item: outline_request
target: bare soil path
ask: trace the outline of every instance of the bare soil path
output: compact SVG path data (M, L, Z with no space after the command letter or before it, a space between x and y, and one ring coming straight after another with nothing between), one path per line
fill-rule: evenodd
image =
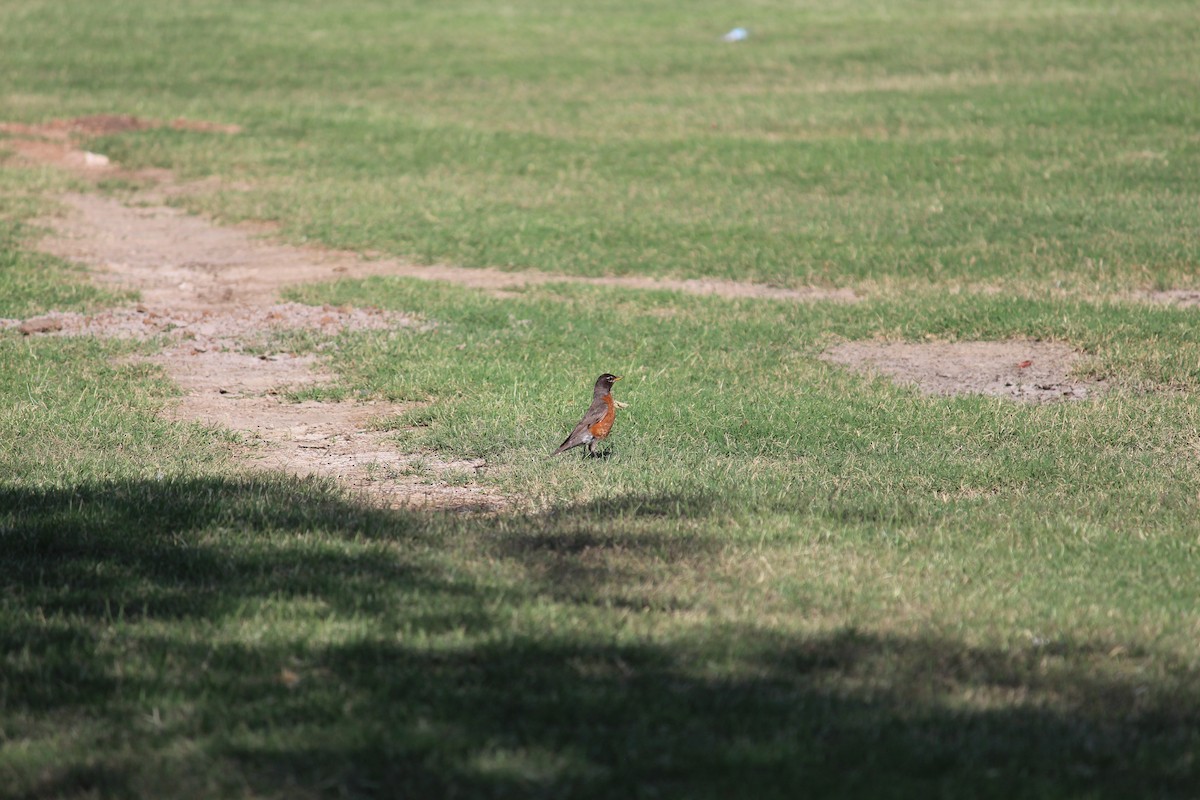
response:
M926 394L940 396L979 394L1037 404L1058 401L1083 400L1107 389L1103 382L1073 378L1071 373L1084 357L1071 346L1061 343L1024 340L995 341L907 343L903 342L844 342L829 349L821 356L829 362L860 371L884 375L898 383L914 385Z
M233 430L247 444L238 453L255 467L330 478L378 503L393 507L426 507L462 511L492 511L508 505L508 500L476 480L484 462L446 460L432 453L402 453L378 424L404 409L384 402L288 402L283 396L287 391L332 381L316 360L287 353L259 354L273 332L306 328L331 336L345 330L398 328L414 324L408 316L371 309L316 307L278 301L281 288L305 282L394 273L394 265L366 261L351 254L271 244L253 227L223 227L138 196L131 206L100 195L73 192L60 198L67 213L39 221L49 233L35 245L41 250L88 266L97 281L138 292L142 299L135 306L86 315L56 312L28 320L0 320L0 327L17 327L26 335L85 335L162 340L166 346L149 361L161 367L183 392L170 414L177 419ZM131 129L150 125L134 118L106 117L36 128L6 126L4 145L24 158L64 168L89 178L126 174L104 157L74 149L73 133ZM156 179L155 198L180 189L166 172L137 173L136 177Z

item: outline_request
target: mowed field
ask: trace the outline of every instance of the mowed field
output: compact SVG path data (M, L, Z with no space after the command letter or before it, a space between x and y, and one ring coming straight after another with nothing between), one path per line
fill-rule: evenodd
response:
M0 333L0 797L985 797L1196 798L1200 791L1200 310L1200 159L1200 9L1191 1L834 0L822 3L513 2L5 1L0 7L0 123L41 123L102 114L191 123L92 133L82 144L129 170L99 183L18 157L1 134L0 318L130 306L137 298L39 250L40 220L64 212L63 193L84 190L135 203L149 168L169 170L182 189L169 202L223 224L268 223L277 241L422 264L550 273L565 277L503 292L392 276L290 287L286 300L399 311L418 323L389 330L276 335L263 350L312 356L338 379L290 400L379 400L405 409L378 422L395 450L487 464L455 478L510 499L491 513L382 508L331 480L252 468L253 441L218 426L172 420L177 386L145 360L162 342ZM1076 349L1073 377L1097 388L1078 400L1034 404L981 395L935 396L822 359L840 341L935 343L1038 341ZM609 458L547 457L583 412L597 374L624 375ZM731 280L815 292L811 300L708 296L565 279L612 277ZM745 42L720 41L734 25L749 29Z

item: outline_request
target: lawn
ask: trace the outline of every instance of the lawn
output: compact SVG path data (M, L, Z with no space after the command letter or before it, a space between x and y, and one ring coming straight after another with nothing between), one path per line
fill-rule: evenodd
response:
M1191 2L833 2L820 5L608 2L575 7L549 3L73 2L10 0L0 8L0 122L37 122L97 113L237 124L240 134L163 127L95 137L86 146L131 167L161 166L196 184L171 202L222 221L269 220L284 239L427 263L598 276L706 277L854 290L859 302L733 299L562 282L502 294L396 277L294 287L289 300L393 308L427 322L400 330L278 337L276 348L321 357L339 383L302 396L375 398L414 404L386 424L398 449L487 460L484 481L514 502L495 515L376 509L328 481L250 470L222 431L163 417L176 389L156 370L127 358L155 344L0 335L0 798L117 797L1196 797L1200 779L1200 309L1138 299L1149 290L1200 288L1200 108L1195 101L1200 13ZM1064 341L1086 354L1079 372L1109 387L1081 402L1029 405L982 396L936 397L836 367L818 357L837 340L956 341L1012 339ZM12 160L0 165L0 318L130 302L35 249L37 223L74 179ZM546 457L582 412L596 374L623 374L610 458ZM751 32L740 44L719 41L736 24Z

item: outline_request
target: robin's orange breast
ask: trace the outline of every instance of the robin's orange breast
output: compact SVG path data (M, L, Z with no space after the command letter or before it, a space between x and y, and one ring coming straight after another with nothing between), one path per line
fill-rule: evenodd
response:
M603 439L607 437L613 426L615 418L615 406L611 395L607 395L602 398L606 405L606 410L602 418L588 428L589 432L597 439Z

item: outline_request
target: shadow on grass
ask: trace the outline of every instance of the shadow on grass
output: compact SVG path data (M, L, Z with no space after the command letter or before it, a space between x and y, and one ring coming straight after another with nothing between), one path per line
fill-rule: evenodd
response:
M0 523L4 546L2 646L5 657L1 698L8 741L62 738L65 743L40 762L33 746L0 762L9 797L119 796L410 796L687 797L1196 796L1200 734L1196 671L1186 664L1157 664L1157 687L1113 661L1105 644L1067 641L1015 650L983 649L935 637L889 637L849 630L798 638L747 626L665 627L666 635L626 634L597 597L612 581L639 580L639 560L665 569L678 559L703 560L711 543L655 533L643 523L687 508L702 513L705 498L628 497L536 518L488 517L475 520L365 509L311 483L282 480L112 484L61 492L0 491ZM592 557L621 551L623 573L595 573ZM488 580L492 562L526 580ZM89 736L75 729L121 731Z
M402 543L428 531L416 518L347 503L334 493L284 479L232 482L213 479L178 482L128 483L40 493L0 490L0 508L16 509L16 521L5 537L5 558L14 568L5 578L6 584L36 598L44 611L76 614L108 621L130 621L143 616L217 618L233 611L246 596L281 597L317 594L343 611L361 610L372 595L371 588L393 580L416 585L426 578L412 564L367 543L384 537Z
M648 493L607 498L553 507L542 514L505 523L503 535L490 537L490 550L506 561L518 563L544 596L569 603L638 610L677 611L691 607L689 603L664 592L651 590L653 584L670 571L703 563L722 547L722 543L710 535L697 534L695 522L713 513L714 501L708 494Z
M699 493L661 492L652 494L631 494L554 507L542 516L549 521L576 520L604 524L632 519L659 518L674 519L704 517L713 511L715 500L711 495Z

